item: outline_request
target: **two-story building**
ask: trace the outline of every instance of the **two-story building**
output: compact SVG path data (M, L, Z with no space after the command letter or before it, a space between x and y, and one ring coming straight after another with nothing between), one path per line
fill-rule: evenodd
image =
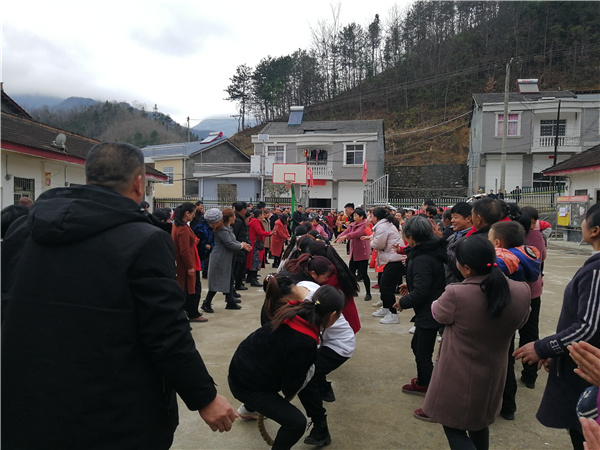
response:
M350 202L360 205L363 201L364 190L363 173L366 169L366 179L371 182L384 174L385 143L384 138L383 120L315 121L303 121L301 107L293 107L289 122L271 122L261 129L260 134L251 136L254 147L251 173L261 175L270 180L273 174L273 164L296 164L305 163L311 168L314 179L314 187L303 186L296 198L303 198L305 189L309 189L309 206L317 208L332 208L339 209Z
M507 122L505 180L505 187L508 192L516 187L531 188L550 186L550 178L543 175L543 171L553 164L556 144L557 162L561 162L582 151L600 143L599 117L600 113L600 93L578 93L570 91L539 91L536 80L518 80L519 92L509 92ZM469 172L469 190L472 194L481 189L485 192L496 191L501 187L501 163L504 117L504 93L473 94L473 107L470 131L470 147L468 160Z
M191 197L225 203L238 199L256 201L261 192L258 178L250 174L250 157L245 154L230 141L223 138L223 134L216 132L201 141L150 146L142 148L147 162L168 176L168 180L156 186L155 197L160 198L180 198Z

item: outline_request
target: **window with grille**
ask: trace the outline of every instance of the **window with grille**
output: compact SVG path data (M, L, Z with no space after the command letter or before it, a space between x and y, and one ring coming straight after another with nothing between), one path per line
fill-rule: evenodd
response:
M556 120L541 120L540 125L540 137L552 136L556 136ZM558 120L558 136L565 136L566 124L566 119Z
M217 184L217 194L219 202L223 203L228 202L232 202L237 200L237 184Z
M364 144L346 144L344 151L344 165L362 165L364 158Z
M16 205L21 197L28 197L35 200L35 180L26 178L14 177L14 202Z

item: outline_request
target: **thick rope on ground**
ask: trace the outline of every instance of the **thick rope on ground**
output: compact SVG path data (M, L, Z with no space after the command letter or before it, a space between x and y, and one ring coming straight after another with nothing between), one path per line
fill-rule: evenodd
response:
M274 440L270 435L266 429L264 423L265 417L264 415L259 413L258 415L257 422L258 428L261 435L264 440L269 446L273 445ZM294 397L295 396L291 396L286 398L287 401L291 401Z

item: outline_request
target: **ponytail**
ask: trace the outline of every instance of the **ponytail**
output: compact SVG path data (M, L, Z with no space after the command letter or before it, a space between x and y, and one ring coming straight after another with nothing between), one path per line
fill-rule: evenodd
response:
M487 311L491 318L499 318L504 308L510 303L511 299L510 291L507 279L497 266L495 249L489 240L477 235L459 240L456 246L456 259L463 266L469 266L476 275L487 275L480 285L482 291L486 294L487 300Z
M345 306L345 300L343 294L337 289L332 286L326 285L316 290L311 301L290 302L280 308L271 322L271 328L274 332L285 320L298 316L310 324L322 330L332 313L341 313Z
M349 269L348 266L340 256L333 246L322 241L313 241L308 249L309 253L315 256L321 256L327 258L335 267L339 286L346 298L354 297L358 294L359 286L355 277Z
M268 275L263 282L263 288L265 292L265 299L263 307L266 315L269 320L273 319L277 311L287 302L281 299L286 296L292 293L292 287L294 283L290 277L282 275Z

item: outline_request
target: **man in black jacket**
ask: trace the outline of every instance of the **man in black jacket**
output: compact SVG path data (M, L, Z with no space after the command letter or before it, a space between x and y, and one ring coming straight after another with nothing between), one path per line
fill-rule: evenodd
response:
M129 448L168 449L178 422L176 391L190 410L198 410L203 420L215 431L228 431L237 415L225 397L218 395L213 381L196 349L184 308L184 295L175 278L174 247L170 236L149 223L139 206L145 191L145 171L142 151L128 144L102 143L91 148L86 161L87 185L49 190L40 195L28 217L13 223L5 237L2 254L3 283L2 370L2 448Z

